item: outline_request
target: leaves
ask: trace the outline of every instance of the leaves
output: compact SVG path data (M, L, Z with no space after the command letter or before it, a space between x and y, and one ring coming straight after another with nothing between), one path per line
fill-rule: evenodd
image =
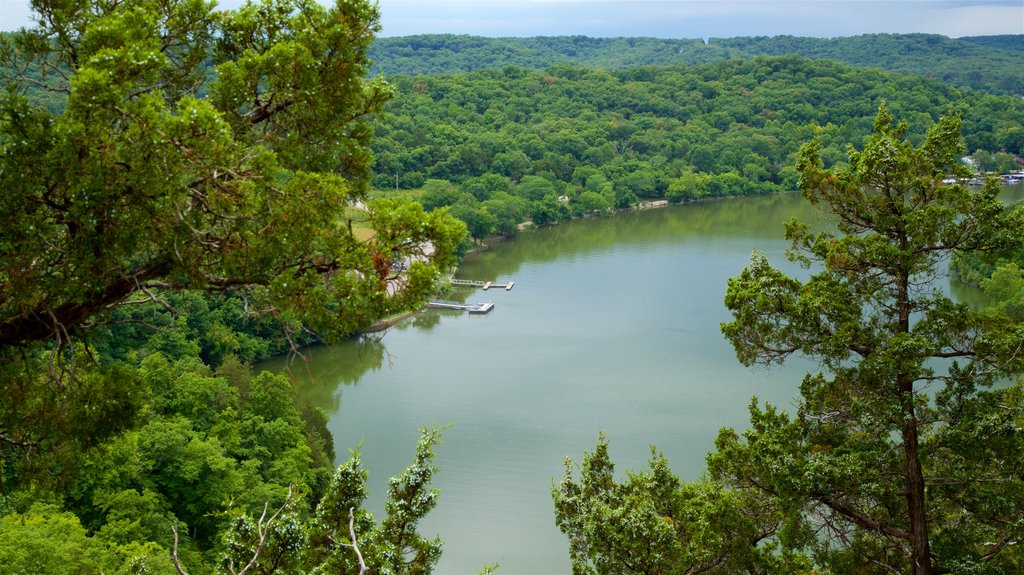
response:
M1020 434L1006 436L1004 457L986 457L987 439L957 430L966 425L986 429L988 419L1019 418L1017 403L995 406L992 395L1017 397L1019 385L994 393L983 391L1001 377L1018 377L1022 369L1012 348L1019 347L1020 329L1003 316L973 311L948 299L934 283L952 254L1012 252L1019 249L1023 220L997 202L993 183L978 191L940 181L949 173L959 173L956 163L963 148L958 117L945 117L929 129L923 143L916 147L905 139L908 129L881 106L873 133L860 150L850 149L848 165L824 171L815 140L801 150L801 186L806 199L827 209L840 233L814 231L796 222L787 225L787 238L793 241L791 256L813 271L805 282L786 277L757 253L740 276L730 280L725 301L734 318L721 326L743 364L772 364L799 353L818 362L823 372L805 377L795 419L752 405L752 429L741 437L723 432L711 463L727 485L759 492L800 510L803 529L815 529L815 561L843 572L872 564L923 574L985 561L1017 563L1018 555L1003 544L983 552L987 542L1013 539L1024 510L1015 497L1019 478L976 484L978 476L1002 476L1001 469L1019 467ZM983 492L1001 502L1005 523L964 502ZM955 457L935 457L937 448L954 436L963 440Z
M621 483L614 478L614 466L609 457L607 440L601 435L593 452L585 453L576 478L576 467L567 459L564 477L552 489L558 528L568 537L573 570L577 574L650 573L679 574L706 573L730 573L768 568L775 573L795 572L807 566L799 556L778 555L775 539L784 517L767 499L747 491L726 488L719 481L703 480L684 484L672 473L665 457L654 449L647 469L629 473Z
M432 462L434 455L433 448L441 439L441 429L422 429L412 464L399 475L390 479L383 522L375 523L372 514L361 508L367 494L365 484L368 474L363 467L358 451L337 469L309 527L309 542L304 561L313 572L333 572L358 573L364 561L369 572L399 575L425 575L430 574L440 557L442 546L439 538L427 539L417 532L418 523L436 504L439 493L428 486L436 470ZM360 554L354 551L352 544L357 544Z
M18 346L80 331L139 288L229 290L245 287L267 291L265 298L287 321L305 320L333 338L363 328L392 310L425 297L426 281L409 282L408 293L372 289L373 263L366 246L345 223L345 208L365 195L369 165L367 120L391 94L386 83L365 80L367 48L377 27L378 9L368 2L341 2L329 9L311 1L267 1L222 14L200 1L146 2L102 4L90 11L46 5L47 15L27 38L43 38L29 50L6 52L4 64L17 70L21 61L61 59L69 81L64 105L56 112L31 104L15 90L5 94L0 105L0 166L6 234L0 248L5 263L0 270L0 343ZM413 238L419 244L388 247L403 257L417 252L422 265L436 272L458 243L441 213L428 220L423 214L409 214L388 233ZM212 51L213 69L197 68ZM424 257L422 245L431 243L435 250Z

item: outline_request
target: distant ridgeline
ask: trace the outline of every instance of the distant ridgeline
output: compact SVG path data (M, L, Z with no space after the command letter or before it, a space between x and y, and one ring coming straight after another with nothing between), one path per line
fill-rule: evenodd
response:
M701 64L610 69L585 68L562 64L539 70L508 66L457 74L409 76L388 74L398 93L380 119L372 146L376 160L374 185L379 188L424 188L423 200L426 207L450 206L478 238L491 224L497 232L512 230L511 219L545 221L622 207L639 199L685 200L728 195L749 195L796 189L795 152L815 135L822 140L824 159L829 165L846 161L846 143L864 141L880 103L887 102L894 115L909 122L912 140L920 141L926 127L950 110L961 113L968 148L1024 154L1024 102L1018 97L987 94L934 80L795 56L779 56Z
M796 151L816 135L822 140L824 161L830 165L846 161L846 145L869 135L878 106L886 101L895 116L909 122L912 140L919 141L927 127L948 111L961 113L968 151L1004 152L1024 157L1024 66L1024 35L952 39L935 35L907 35L872 35L831 39L768 37L717 39L591 38L581 37L492 38L446 35L377 38L370 53L375 65L396 87L396 94L373 124L374 187L382 190L413 189L427 209L448 206L477 239L493 233L514 233L519 223L530 220L538 224L619 209L647 199L678 201L794 190L797 186ZM64 107L61 93L36 91L29 98L55 111Z
M378 38L369 53L378 70L386 74L436 74L464 72L493 67L512 66L541 69L557 64L605 68L621 68L649 65L691 65L761 56L798 55L810 58L834 60L858 67L869 67L938 79L953 85L994 93L1024 95L1024 68L1020 64L1024 51L1024 35L1012 35L953 38L929 34L873 34L829 39L785 36L695 39L621 38L593 38L581 36L514 38L492 38L462 35L424 35Z

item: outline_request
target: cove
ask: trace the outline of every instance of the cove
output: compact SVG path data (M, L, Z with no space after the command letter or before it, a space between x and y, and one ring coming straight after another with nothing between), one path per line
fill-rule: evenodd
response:
M475 574L485 565L500 563L499 575L561 575L570 573L566 539L555 527L549 489L562 475L565 456L578 461L604 431L619 472L644 466L655 444L683 480L699 479L720 427L746 428L750 398L790 408L802 376L815 366L797 361L769 371L743 368L718 329L729 316L722 303L727 279L741 272L754 248L765 253L773 264L793 274L804 273L784 258L783 223L794 216L803 221L818 221L814 209L797 194L727 200L631 212L524 233L465 260L458 277L480 280L515 281L515 289L456 292L454 299L494 302L496 309L484 317L439 310L427 310L374 338L358 338L337 346L313 349L290 365L300 399L327 409L339 461L358 445L371 475L369 508L380 516L387 478L399 473L411 460L420 427L450 425L437 452L439 504L420 528L424 536L440 535L446 546L436 574ZM282 369L282 360L259 367Z

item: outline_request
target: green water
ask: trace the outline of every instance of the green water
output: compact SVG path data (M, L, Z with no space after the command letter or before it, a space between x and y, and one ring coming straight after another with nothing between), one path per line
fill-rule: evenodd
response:
M796 361L769 372L741 367L718 328L729 316L722 303L726 282L746 265L753 248L765 252L774 264L796 275L802 272L784 259L783 222L794 216L812 222L816 216L799 195L739 199L627 213L525 233L466 260L458 277L481 280L515 281L515 289L461 292L454 295L467 301L492 301L496 308L487 316L429 310L396 326L377 339L361 339L330 348L313 349L292 367L301 397L332 412L330 425L340 460L359 444L370 473L371 508L380 513L386 478L399 473L411 459L419 427L451 424L438 451L440 504L421 528L426 535L439 534L446 544L437 574L476 574L484 565L498 563L503 575L550 575L570 573L566 540L554 525L550 487L562 475L565 456L579 460L584 450L592 449L600 430L607 434L619 470L640 468L647 460L651 443L664 452L682 479L697 479L720 427L745 428L750 397L790 407L802 374L814 366Z

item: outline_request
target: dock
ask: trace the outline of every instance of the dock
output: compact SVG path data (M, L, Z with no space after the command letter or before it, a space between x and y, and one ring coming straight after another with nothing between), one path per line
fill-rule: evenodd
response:
M472 314L486 314L493 310L494 304L490 302L474 303L467 304L456 302L441 300L436 300L428 303L427 307L434 309L447 309L452 310L467 311Z
M503 288L507 291L511 290L515 284L514 280L506 283L500 283L489 281L468 280L451 278L450 281L451 285L456 286L478 287L485 291L491 288Z

